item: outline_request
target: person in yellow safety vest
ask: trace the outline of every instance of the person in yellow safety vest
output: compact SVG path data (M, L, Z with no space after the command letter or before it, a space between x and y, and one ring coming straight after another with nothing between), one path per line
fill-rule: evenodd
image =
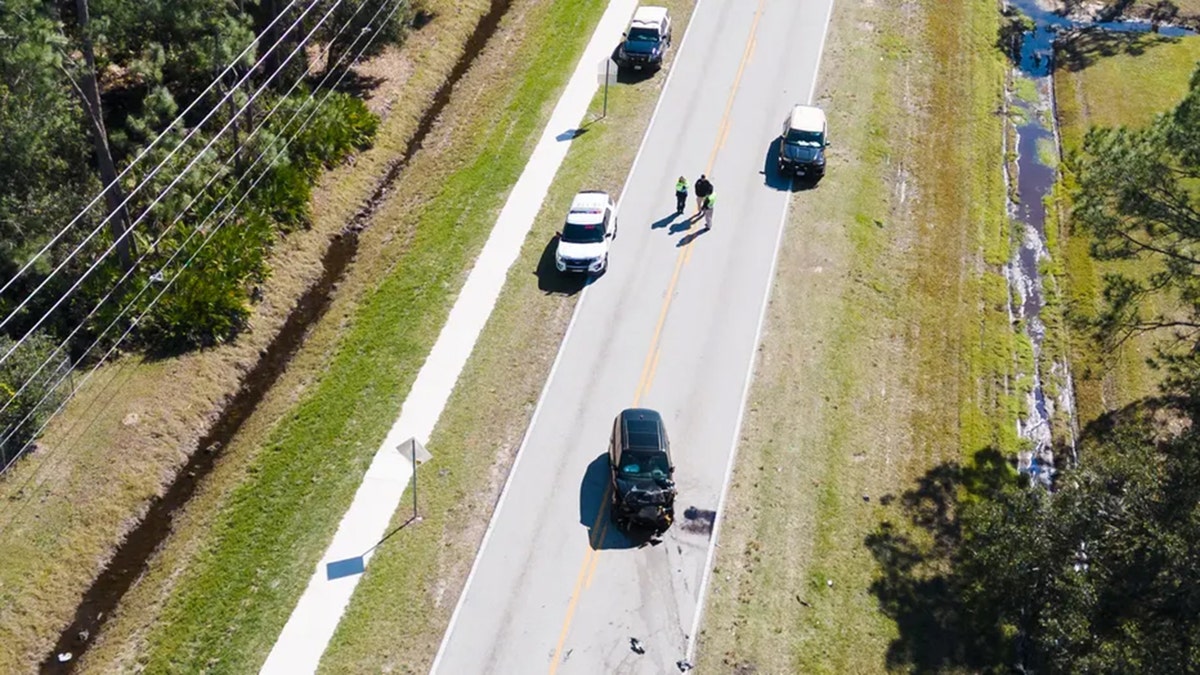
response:
M683 176L680 176L675 187L675 193L677 204L677 209L676 214L682 214L684 210L686 201L688 194L688 184L686 180Z
M713 213L713 209L715 205L715 195L711 193L704 198L704 201L702 211L705 221L705 230L710 230L711 228Z

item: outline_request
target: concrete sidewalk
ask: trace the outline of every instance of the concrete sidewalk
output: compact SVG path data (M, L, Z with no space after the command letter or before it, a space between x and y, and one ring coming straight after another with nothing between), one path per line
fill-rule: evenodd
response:
M557 172L568 151L573 134L565 133L579 126L599 86L598 67L611 52L637 5L637 0L611 0L523 172L516 183L439 336L399 412L399 417L377 452L352 503L260 672L289 674L314 672L345 610L377 543L384 537L414 469L398 448L410 438L427 443L500 293Z

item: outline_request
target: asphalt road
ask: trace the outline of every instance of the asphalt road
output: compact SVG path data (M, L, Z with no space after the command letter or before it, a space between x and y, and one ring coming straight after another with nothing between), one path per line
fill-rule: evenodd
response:
M697 610L710 542L712 519L723 490L790 188L774 171L771 147L792 104L806 102L813 87L832 0L701 0L684 41L676 30L678 54L660 106L619 208L619 229L606 274L587 289L478 560L433 669L439 673L669 673L684 656ZM630 406L652 407L664 414L677 467L677 522L659 545L638 547L608 523L606 447L615 414ZM717 200L711 232L674 217L673 185L681 173L692 183L701 172L710 174ZM640 655L631 650L630 638L638 638L646 651ZM819 198L819 189L799 198Z

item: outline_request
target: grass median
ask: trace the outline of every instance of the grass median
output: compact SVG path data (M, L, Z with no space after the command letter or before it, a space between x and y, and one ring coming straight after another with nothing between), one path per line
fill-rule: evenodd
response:
M1085 34L1060 44L1056 61L1060 66L1054 74L1058 119L1065 155L1079 152L1088 129L1095 126L1142 126L1176 106L1187 92L1189 80L1200 58L1200 37L1170 38L1152 34L1105 34L1107 45L1103 50ZM1154 356L1159 335L1152 333L1138 335L1123 343L1119 349L1107 353L1086 331L1074 331L1071 348L1079 422L1083 426L1105 413L1155 394L1162 374L1148 366L1146 359ZM1066 216L1063 243L1069 308L1076 319L1093 318L1102 301L1103 275L1112 270L1137 275L1137 262L1096 261L1091 255L1089 234L1073 230ZM1070 194L1075 184L1069 160L1059 183L1055 188L1057 212L1070 214Z
M1008 324L1006 283L999 271L1009 252L1002 167L1002 125L998 115L1004 80L1004 59L994 48L999 20L995 3L979 0L949 5L931 0L890 3L838 0L822 66L820 100L839 139L827 177L816 190L794 195L777 275L720 536L707 611L699 640L700 672L858 673L910 667L905 649L921 636L901 607L878 598L875 582L895 561L877 559L869 538L883 522L902 521L897 498L937 462L962 460L987 447L1015 451L1015 404L1004 380L1012 373L1016 343Z
M160 557L154 572L168 579L162 597L145 599L156 620L129 617L126 645L111 645L112 663L137 665L153 672L210 670L245 673L261 663L309 578L378 445L387 432L509 190L519 174L563 86L604 7L597 3L576 0L556 3L514 2L498 34L456 91L439 124L365 232L357 261L335 304L293 366L306 370L308 376L289 379L275 408L283 414L276 425L260 420L256 426L264 438L250 460L226 472L228 495L212 502L219 509L215 515L187 514L205 530L195 535L190 553Z

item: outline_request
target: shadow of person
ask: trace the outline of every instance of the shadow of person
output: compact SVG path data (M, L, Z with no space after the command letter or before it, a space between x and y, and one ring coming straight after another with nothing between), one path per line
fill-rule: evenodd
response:
M683 247L688 245L701 236L707 233L711 230L701 226L699 229L681 238L677 243L677 247Z
M672 213L655 221L651 225L651 230L660 229L671 224L680 215L677 211Z
M669 230L669 234L676 234L690 230L697 221L698 217L690 217L682 221L674 224L673 224Z
M555 262L555 254L558 243L558 236L554 235L547 243L539 260L538 265L534 273L538 278L538 287L543 293L550 294L573 295L581 291L589 282L589 276L584 274L566 274L558 271Z

